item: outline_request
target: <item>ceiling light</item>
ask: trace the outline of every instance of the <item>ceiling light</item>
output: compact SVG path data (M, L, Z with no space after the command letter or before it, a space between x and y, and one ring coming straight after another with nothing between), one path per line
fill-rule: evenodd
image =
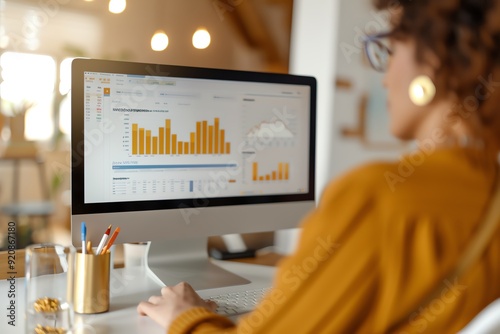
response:
M211 39L209 32L205 29L204 28L200 28L193 34L192 41L194 47L198 49L204 49L208 47L210 45Z
M110 12L116 14L122 13L125 10L126 6L126 0L110 0L109 3L109 7L108 7Z
M151 46L152 50L157 51L162 51L166 49L168 45L169 41L168 37L164 31L160 30L159 30L157 31L156 31L151 40Z

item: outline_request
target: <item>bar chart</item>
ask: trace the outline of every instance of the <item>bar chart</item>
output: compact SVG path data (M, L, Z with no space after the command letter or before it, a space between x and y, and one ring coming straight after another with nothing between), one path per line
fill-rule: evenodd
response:
M289 172L290 170L289 163L279 162L276 170L272 170L270 173L264 174L259 173L259 162L253 162L252 167L252 179L254 182L265 181L278 181L289 180Z
M165 119L163 124L156 129L155 136L153 130L142 127L137 123L132 123L131 144L131 151L132 155L196 155L219 154L223 155L231 154L231 143L226 140L226 131L220 127L220 118L214 118L212 124L205 120L197 121L191 132L177 133L172 130L173 123L171 119Z

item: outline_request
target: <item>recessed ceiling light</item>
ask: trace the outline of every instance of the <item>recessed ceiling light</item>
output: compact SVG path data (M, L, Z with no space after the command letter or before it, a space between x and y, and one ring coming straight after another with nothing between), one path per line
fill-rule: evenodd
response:
M156 31L151 40L151 46L152 50L157 51L162 51L166 49L168 45L169 41L168 37L164 31L160 30L159 30L157 31Z
M192 40L193 46L198 49L204 49L208 47L209 46L211 41L211 37L208 31L204 28L199 28L193 35Z
M126 0L110 0L109 3L109 7L108 7L110 12L116 14L122 13L125 10L126 6Z

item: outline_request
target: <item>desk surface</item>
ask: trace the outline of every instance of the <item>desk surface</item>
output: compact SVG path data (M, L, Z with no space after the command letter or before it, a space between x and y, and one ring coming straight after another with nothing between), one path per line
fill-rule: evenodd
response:
M142 300L146 300L152 295L158 295L161 287L146 272L143 268L121 268L112 270L110 282L111 301L109 312L93 315L85 315L75 314L76 333L81 334L147 333L149 334L164 333L163 329L147 317L139 316L136 311L137 304ZM213 260L216 264L251 281L251 283L246 285L197 291L204 298L225 293L247 289L254 289L271 286L272 281L275 271L274 267L233 262L219 261ZM8 325L7 308L10 301L8 297L9 284L7 280L0 280L0 309L2 310L0 318L0 333L24 333L24 309L25 305L24 296L24 279L19 277L16 281L15 293L16 297L16 316L15 327Z

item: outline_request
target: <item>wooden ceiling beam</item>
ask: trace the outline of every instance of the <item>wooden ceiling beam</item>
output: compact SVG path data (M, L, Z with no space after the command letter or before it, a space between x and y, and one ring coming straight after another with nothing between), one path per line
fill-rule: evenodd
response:
M242 37L247 44L252 47L262 49L268 62L272 64L279 64L279 67L287 68L288 62L287 51L285 58L280 51L275 41L268 25L265 19L258 9L254 1L217 0L219 6L226 11L224 18L229 20L238 34ZM274 1L287 2L290 7L289 12L291 16L291 0L272 0Z

